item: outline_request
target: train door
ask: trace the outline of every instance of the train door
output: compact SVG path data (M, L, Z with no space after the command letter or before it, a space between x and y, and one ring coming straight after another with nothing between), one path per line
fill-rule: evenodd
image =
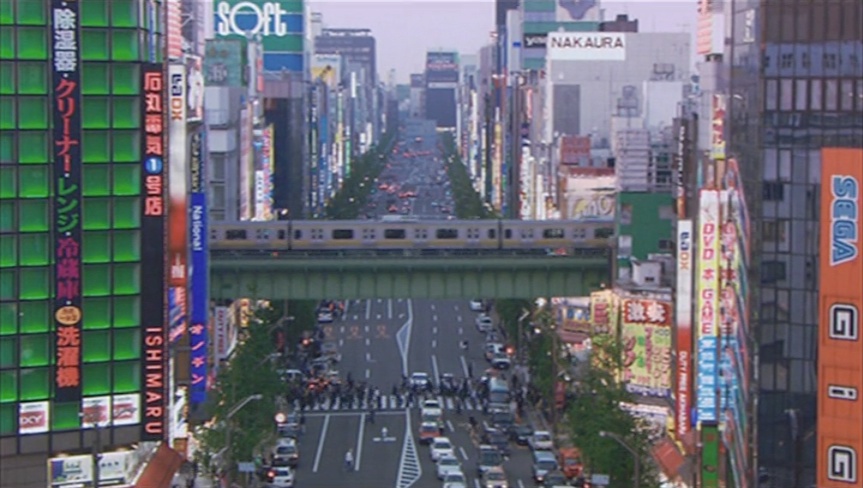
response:
M481 235L480 233L480 229L475 227L467 227L465 230L465 235L468 248L469 247L479 247Z
M415 247L422 248L428 247L429 233L428 227L424 225L420 224L414 224L412 231L413 244Z
M311 248L322 248L324 245L326 237L323 229L319 227L314 227L309 230L309 240Z
M361 242L363 247L374 247L376 243L377 239L377 233L375 227L363 227L361 231Z

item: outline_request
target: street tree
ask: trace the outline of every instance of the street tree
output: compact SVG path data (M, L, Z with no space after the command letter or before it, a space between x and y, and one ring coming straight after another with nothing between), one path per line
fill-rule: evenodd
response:
M576 395L568 409L568 427L574 444L580 448L590 472L611 475L611 487L630 488L634 472L634 457L613 438L600 436L601 430L616 435L639 455L640 463L640 488L658 488L657 473L651 461L650 450L651 445L646 423L620 408L621 402L633 402L632 396L618 379L622 370L623 347L620 340L608 335L597 335L592 338L591 363L579 381Z

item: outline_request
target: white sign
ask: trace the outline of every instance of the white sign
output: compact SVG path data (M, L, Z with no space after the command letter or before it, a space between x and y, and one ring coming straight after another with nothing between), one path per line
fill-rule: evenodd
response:
M22 403L19 406L19 416L18 420L19 426L19 435L44 433L49 431L49 402L45 401L36 402Z
M99 465L99 478L102 486L111 485L125 485L128 481L132 479L134 474L133 470L134 464L132 460L133 452L128 451L122 452L111 452L103 453Z
M89 455L80 455L57 458L52 458L48 460L49 483L51 487L74 486L84 486L91 485L93 481L93 457Z
M288 26L283 17L290 13L281 7L281 2L276 1L266 2L255 2L247 1L236 3L233 7L229 1L220 1L216 7L215 24L215 30L218 36L256 34L260 33L264 37L268 36L285 37L288 33Z
M550 32L548 39L548 59L556 61L626 61L626 33L598 32L594 33L578 32Z
M128 425L134 425L140 423L140 398L139 394L125 394L123 395L116 395L112 397L112 417L113 425L117 426Z
M82 400L82 428L92 428L98 426L105 426L109 424L110 420L110 411L111 397L107 396L85 398Z
M221 361L227 357L228 347L229 307L215 307L214 316L215 343L216 359Z

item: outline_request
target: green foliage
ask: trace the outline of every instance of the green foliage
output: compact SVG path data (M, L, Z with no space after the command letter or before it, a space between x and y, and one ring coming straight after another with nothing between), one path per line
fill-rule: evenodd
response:
M632 402L632 397L615 378L619 370L623 348L619 340L606 336L596 336L592 341L592 364L582 378L575 398L568 410L569 427L573 443L581 449L590 473L610 474L612 487L627 488L631 486L634 469L634 461L632 455L613 439L599 436L599 431L605 431L618 435L623 441L639 454L641 461L640 487L645 488L658 488L657 476L652 464L649 450L651 445L643 423L618 407L621 402Z
M395 133L387 133L381 139L378 144L352 162L349 175L345 180L341 188L327 204L325 211L325 217L329 220L350 220L357 219L370 194L376 187L376 180L385 167L395 141Z
M262 448L261 444L272 435L274 428L273 419L276 412L276 399L284 390L276 370L276 363L268 358L274 351L271 335L272 327L281 316L281 310L269 308L256 311L247 328L242 331L241 340L230 361L218 374L215 387L210 394L212 401L210 405L215 427L205 431L201 437L204 452L217 453L225 447L227 423L231 426L230 458L234 461L251 461L256 450ZM226 417L229 411L249 396L257 394L264 396L261 400L248 403L227 422Z
M507 335L511 341L516 342L518 333L518 320L525 310L532 312L534 305L530 300L522 299L501 299L495 301L495 309L503 325ZM527 327L530 320L526 318L522 326Z
M463 163L455 145L454 137L447 133L442 136L447 175L449 179L455 204L455 214L460 219L493 219L500 218L486 207L480 195L474 188L466 167Z

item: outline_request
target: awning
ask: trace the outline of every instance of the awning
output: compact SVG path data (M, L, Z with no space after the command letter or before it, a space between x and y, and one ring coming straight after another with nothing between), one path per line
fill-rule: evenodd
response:
M669 479L674 480L679 477L679 470L685 464L685 459L683 455L678 449L675 443L670 438L664 438L652 447L652 454L663 472Z
M181 466L183 461L181 455L163 443L159 446L154 454L144 468L138 480L135 485L135 488L170 488L174 476Z

